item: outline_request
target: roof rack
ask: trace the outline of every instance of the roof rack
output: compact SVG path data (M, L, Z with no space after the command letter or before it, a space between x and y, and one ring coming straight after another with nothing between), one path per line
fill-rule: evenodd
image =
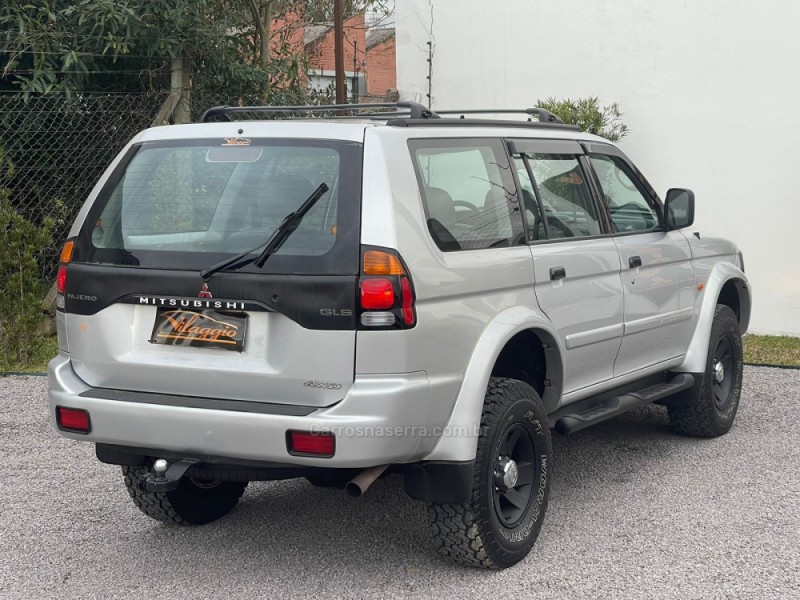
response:
M413 119L406 117L400 117L387 120L386 125L392 127L456 127L495 128L499 127L508 128L539 129L554 129L580 132L581 128L576 125L567 124L556 122L545 122L526 120L475 119L449 118L427 119Z
M223 117L232 120L235 113L264 113L278 115L284 114L289 118L298 118L315 113L327 119L377 119L385 121L387 125L404 127L415 126L477 126L543 127L576 130L581 130L577 126L565 124L560 118L546 109L535 107L520 109L487 109L441 110L434 111L416 102L403 101L393 103L345 104L290 106L218 106L210 108L202 115L200 122L206 122ZM483 119L467 119L465 115L486 115L489 114L523 114L529 117L524 121L510 121ZM446 118L450 115L459 115L459 118Z
M235 113L292 113L296 116L308 113L342 112L346 111L350 114L334 115L333 118L383 118L407 116L413 119L437 118L437 114L420 104L413 102L398 102L396 103L340 104L308 106L218 106L210 108L202 115L200 122L208 122L215 118L222 117L229 117ZM394 109L391 113L388 109Z
M479 114L525 114L529 116L537 116L539 123L555 123L562 124L565 122L553 113L545 109L536 107L521 109L493 109L439 110L437 109L436 114L441 115L460 115L461 119L465 118L464 115ZM532 120L529 117L528 121Z

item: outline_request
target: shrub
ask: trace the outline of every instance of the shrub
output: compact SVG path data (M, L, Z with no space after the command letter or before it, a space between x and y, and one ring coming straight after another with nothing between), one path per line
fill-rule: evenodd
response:
M551 111L566 123L580 126L583 131L601 136L614 142L621 140L629 133L629 128L620 120L623 114L620 110L618 104L614 103L608 106L600 107L598 97L591 97L574 100L568 99L558 100L554 98L536 102L538 107Z
M42 253L51 243L55 221L46 218L39 226L20 215L12 206L9 199L10 191L0 186L0 264L0 365L0 369L7 369L12 365L25 365L31 360L34 354L47 340L46 317L42 303L48 287L42 280L40 262ZM7 180L11 178L12 169L9 165L6 169ZM2 163L2 151L0 151L0 163Z

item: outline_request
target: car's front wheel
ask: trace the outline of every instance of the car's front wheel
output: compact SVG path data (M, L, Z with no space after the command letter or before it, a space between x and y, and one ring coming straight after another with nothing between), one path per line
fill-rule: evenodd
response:
M668 407L669 418L674 428L678 433L689 436L706 437L718 437L728 432L733 424L739 405L743 373L743 352L741 331L735 314L730 307L717 304L711 330L706 368L703 377L699 393L690 406Z
M470 499L462 504L430 504L428 513L436 543L441 553L463 564L487 568L505 568L517 563L529 553L540 531L548 502L552 464L551 440L547 417L541 400L535 390L523 382L505 378L491 378L486 393L474 469L473 487Z

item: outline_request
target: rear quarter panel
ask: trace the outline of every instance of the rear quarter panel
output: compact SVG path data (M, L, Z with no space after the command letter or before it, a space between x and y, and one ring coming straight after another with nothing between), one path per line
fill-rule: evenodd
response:
M441 252L428 234L421 198L407 141L410 136L407 130L392 131L387 128L377 132L368 130L366 134L362 214L362 244L390 247L398 250L408 267L415 288L418 323L413 329L402 331L358 331L356 347L356 374L427 372L431 387L431 401L427 421L430 434L425 443L429 452L438 440L438 431L448 423L457 399L465 393L465 374L471 362L482 363L489 372L505 340L497 340L499 348L483 348L481 356L475 356L479 341L498 316L516 307L537 307L533 284L533 264L528 246L453 252ZM413 131L414 137L431 137L428 131ZM478 387L482 400L486 383L485 379ZM468 137L478 137L471 130Z

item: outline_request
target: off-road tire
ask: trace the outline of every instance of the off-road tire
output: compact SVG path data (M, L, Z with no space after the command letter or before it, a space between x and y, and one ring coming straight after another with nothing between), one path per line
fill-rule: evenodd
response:
M738 409L742 384L743 366L742 338L738 321L732 309L724 305L717 305L711 330L706 366L700 390L695 402L689 406L676 408L668 407L669 420L676 432L688 436L712 438L720 436L728 432L732 426ZM720 385L715 379L714 363L715 355L720 345L729 347L732 356L731 365L733 372L726 372L724 377L730 377L730 385L726 400L720 407L715 399L715 386Z
M136 467L123 466L122 471L126 488L135 505L146 515L161 522L180 525L203 525L220 518L232 510L244 492L248 482L233 482L225 481L213 482L193 481L188 475L180 479L178 490L163 493L147 491L144 487L144 482L151 468L149 465Z
M498 569L509 567L527 556L540 531L548 503L552 465L552 445L546 412L536 391L527 384L517 380L505 378L491 378L486 392L474 468L473 488L470 500L462 504L429 504L428 513L434 539L440 553L462 564L476 567ZM500 455L500 445L512 430L520 430L529 437L534 454L524 480L530 480L528 502L516 526L509 528L500 521L499 510L495 507L498 490L495 479L495 468ZM519 468L520 481L523 481L523 469Z

